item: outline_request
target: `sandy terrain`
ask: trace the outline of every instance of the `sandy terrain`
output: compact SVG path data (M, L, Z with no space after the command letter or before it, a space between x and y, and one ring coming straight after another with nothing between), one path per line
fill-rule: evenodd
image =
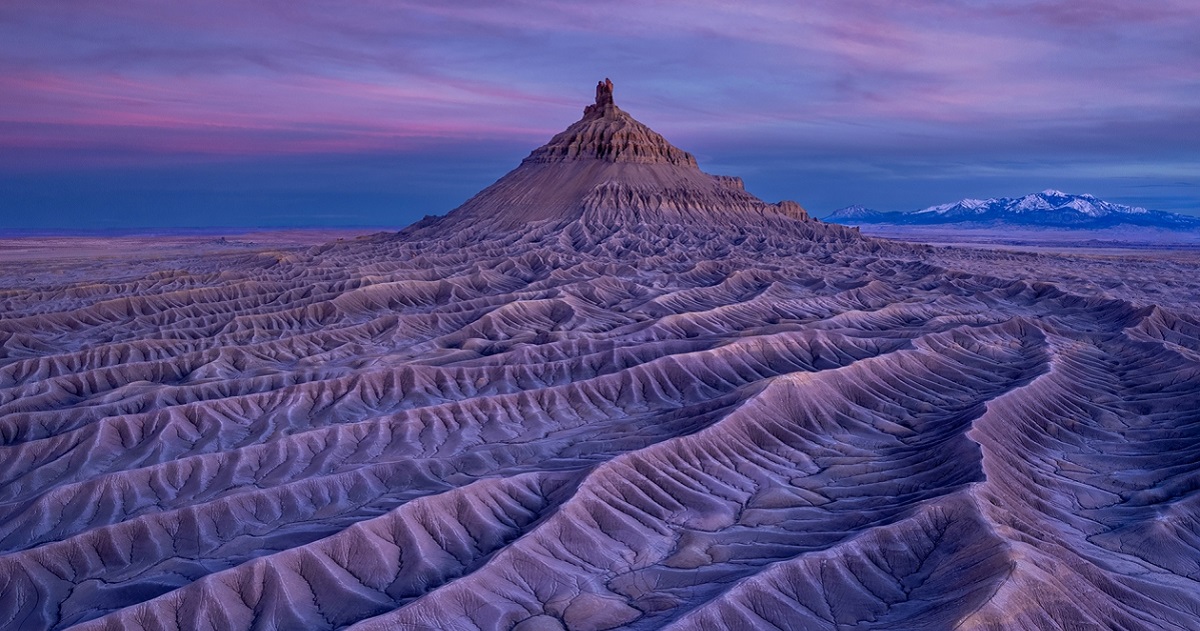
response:
M797 205L762 203L729 179L703 180L695 166L598 100L581 122L513 171L518 181L578 183L564 169L611 178L556 190L556 212L541 214L509 178L450 215L401 232L311 246L281 238L265 247L204 246L182 255L143 257L158 242L130 239L72 263L40 260L22 243L0 269L0 629L573 629L1192 629L1200 627L1200 269L1195 258L1086 256L937 248L877 240L808 219Z

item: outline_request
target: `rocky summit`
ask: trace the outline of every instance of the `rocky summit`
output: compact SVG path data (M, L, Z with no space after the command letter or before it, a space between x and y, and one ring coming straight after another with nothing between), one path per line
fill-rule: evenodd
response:
M585 108L583 117L530 154L518 167L444 217L432 221L448 232L460 231L464 225L482 224L490 228L512 229L538 222L558 223L581 220L596 227L635 223L736 224L808 220L807 213L795 201L771 205L746 192L740 178L709 175L700 170L694 157L616 106L611 80L598 83L595 103Z

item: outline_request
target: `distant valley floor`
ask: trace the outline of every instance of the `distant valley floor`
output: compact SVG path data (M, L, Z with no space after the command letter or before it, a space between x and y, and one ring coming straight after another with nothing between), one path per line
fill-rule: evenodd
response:
M861 224L859 229L866 235L912 242L939 245L958 245L972 247L1000 247L1007 250L1051 251L1066 250L1074 251L1123 252L1134 250L1200 251L1200 231L1191 231L1122 227L1093 230L1046 229L1000 226L979 227L958 225L931 225Z

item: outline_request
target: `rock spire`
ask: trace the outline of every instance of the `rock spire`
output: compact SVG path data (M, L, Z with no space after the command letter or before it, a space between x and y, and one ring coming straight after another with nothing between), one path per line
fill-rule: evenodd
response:
M739 178L709 175L700 170L694 157L619 108L613 100L613 82L607 78L596 85L595 103L586 107L582 118L533 151L517 168L446 216L438 225L446 226L480 222L490 227L510 228L531 222L587 220L597 224L618 225L633 223L685 223L697 225L744 224L769 220L808 221L807 213L796 203L769 204L746 192Z
M607 78L596 85L596 102L584 108L584 117L554 137L545 145L536 150L527 158L525 162L553 162L596 159L611 162L664 163L698 168L695 159L691 154L672 145L662 136L617 107L613 99L613 82Z
M584 111L585 118L589 116L602 115L616 108L613 95L614 89L613 82L608 77L603 80L597 83L596 90L595 104L587 107Z

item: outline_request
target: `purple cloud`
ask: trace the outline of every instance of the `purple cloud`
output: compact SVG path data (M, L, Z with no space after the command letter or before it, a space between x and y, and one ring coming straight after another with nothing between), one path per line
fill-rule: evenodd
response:
M1200 162L1200 4L1183 0L1148 3L1039 1L875 2L612 2L326 2L250 3L216 0L198 4L127 0L88 4L55 0L15 0L0 9L0 171L236 157L421 152L438 143L464 147L481 140L529 150L576 118L596 77L611 76L617 83L618 103L677 142L721 162L753 169L780 168L780 159L802 171L806 161L910 154L915 163L1009 160L1022 155L1041 164L1096 159L1097 152L1127 161Z

